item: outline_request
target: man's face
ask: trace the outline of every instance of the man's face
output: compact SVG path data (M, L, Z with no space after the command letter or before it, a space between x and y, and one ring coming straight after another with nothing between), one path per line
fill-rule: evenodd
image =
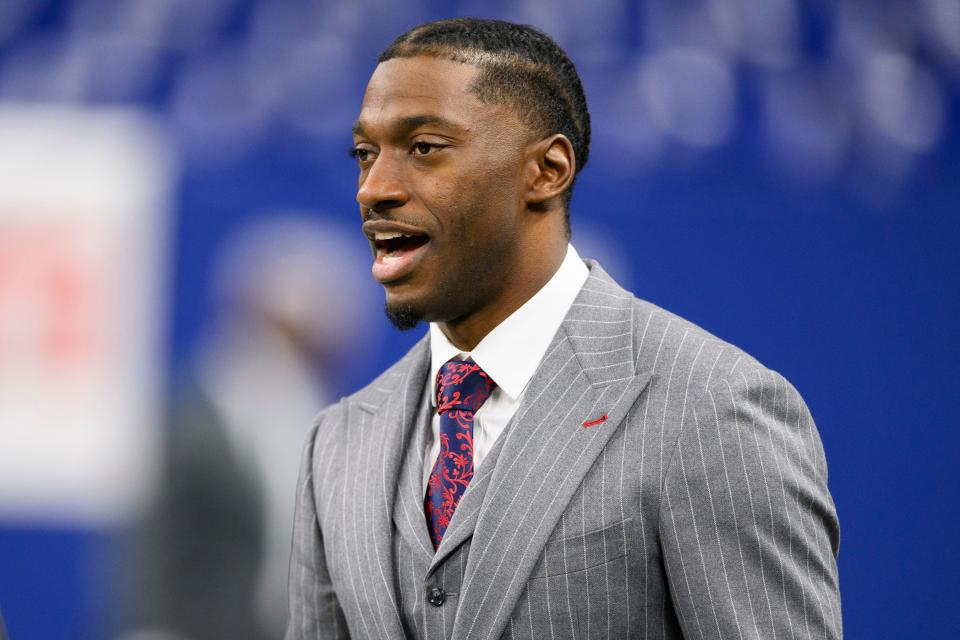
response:
M452 322L466 317L493 303L503 290L520 255L523 154L531 133L509 107L482 103L469 88L477 70L475 66L427 56L392 59L380 64L370 78L354 133L354 152L360 167L358 194L363 227L374 254L373 275L385 288L388 314L400 328L409 328L418 320Z

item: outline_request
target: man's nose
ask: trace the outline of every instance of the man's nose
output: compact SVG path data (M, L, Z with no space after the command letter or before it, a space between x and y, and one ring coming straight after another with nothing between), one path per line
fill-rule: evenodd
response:
M405 185L401 163L391 158L388 154L382 153L373 163L366 173L361 179L356 198L361 207L368 210L380 211L401 206L408 200L408 193Z

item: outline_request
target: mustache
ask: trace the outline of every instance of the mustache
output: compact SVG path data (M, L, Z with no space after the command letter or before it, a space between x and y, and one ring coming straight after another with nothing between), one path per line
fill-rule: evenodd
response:
M395 212L391 210L380 211L372 209L361 212L361 224L372 221L378 221L393 222L415 226L423 228L425 220L419 216L415 215L399 215Z

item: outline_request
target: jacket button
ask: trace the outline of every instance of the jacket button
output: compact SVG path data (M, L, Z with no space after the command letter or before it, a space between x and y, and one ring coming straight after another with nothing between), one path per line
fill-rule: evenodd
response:
M442 588L436 587L432 587L428 593L428 602L433 606L438 607L442 606L446 598L446 593Z

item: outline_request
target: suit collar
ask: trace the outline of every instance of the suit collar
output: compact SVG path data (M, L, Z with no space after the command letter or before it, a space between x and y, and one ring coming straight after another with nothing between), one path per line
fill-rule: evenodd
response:
M548 354L565 336L570 342L572 351L583 364L584 372L593 384L603 384L620 376L632 374L637 362L633 330L634 296L619 286L595 260L584 259L590 273L569 308L558 331L547 349ZM404 357L353 398L357 406L368 413L377 414L387 399L400 394L414 407L420 398L415 395L417 385L421 394L425 393L424 386L431 363L431 336L428 331ZM630 357L618 357L621 350ZM411 420L414 414L405 413Z

